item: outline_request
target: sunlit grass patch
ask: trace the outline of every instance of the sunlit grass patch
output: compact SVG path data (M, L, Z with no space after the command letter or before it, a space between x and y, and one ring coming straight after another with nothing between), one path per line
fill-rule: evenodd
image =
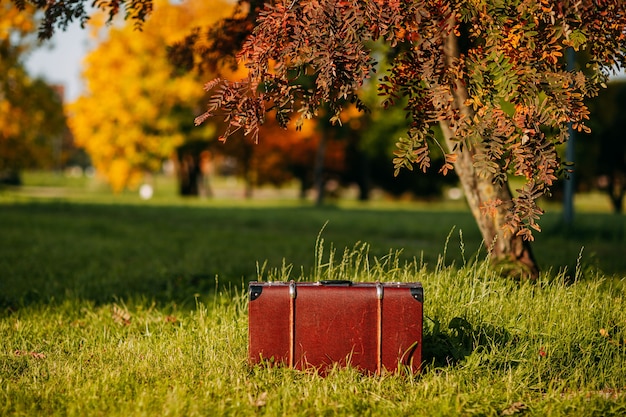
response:
M537 241L537 254L548 264L537 283L508 280L488 264L469 215L459 212L329 207L223 206L206 203L150 205L44 201L1 204L0 211L0 415L161 415L184 416L227 415L443 415L623 415L626 411L626 368L624 279L620 278L624 223L597 215L581 216L579 228L559 235L556 220ZM423 366L422 374L368 377L352 369L334 369L327 378L284 368L250 367L247 363L247 280L289 280L349 279L355 281L421 281L425 291ZM601 272L605 265L615 265L613 276Z

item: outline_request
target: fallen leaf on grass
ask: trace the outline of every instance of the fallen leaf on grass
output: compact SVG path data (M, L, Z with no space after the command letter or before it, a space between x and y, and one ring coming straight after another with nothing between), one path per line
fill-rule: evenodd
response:
M513 414L521 413L525 412L527 410L527 406L524 403L520 402L515 402L501 412L501 415L506 416L515 415Z
M121 325L130 325L131 321L131 317L127 310L120 307L116 304L114 304L113 307L112 316L115 322Z
M616 346L621 347L622 345L626 346L626 343L623 338L618 341L612 338L607 330L603 328L602 327L599 331L600 335L606 339L607 339L608 343L612 344Z
M257 407L262 407L266 405L268 393L267 392L263 392L256 399L251 395L253 394L248 394L249 400L251 405Z
M597 391L593 391L586 394L587 399L588 398L592 398L594 396L599 396L605 398L605 399L616 400L621 396L622 396L624 391L615 389L608 388L606 389Z
M36 352L27 352L19 350L15 350L14 354L17 356L30 356L36 359L45 359L46 355L42 353Z

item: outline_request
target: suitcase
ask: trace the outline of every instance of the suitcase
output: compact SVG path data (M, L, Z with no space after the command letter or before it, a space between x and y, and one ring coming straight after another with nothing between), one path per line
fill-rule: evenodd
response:
M350 281L294 282L254 282L249 282L249 337L248 354L250 363L282 364L301 370L314 369L323 374L334 366L351 366L372 374L380 374L384 371L395 372L402 369L417 373L421 363L422 341L423 289L420 283L354 283Z

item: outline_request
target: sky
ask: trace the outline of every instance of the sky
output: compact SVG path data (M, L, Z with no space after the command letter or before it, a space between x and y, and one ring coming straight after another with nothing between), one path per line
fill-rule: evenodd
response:
M35 77L40 76L50 83L61 84L65 86L65 101L70 102L78 98L83 88L81 80L81 63L83 58L89 50L89 29L82 29L79 23L75 22L65 31L57 31L51 40L45 42L42 46L31 52L25 63L30 75Z

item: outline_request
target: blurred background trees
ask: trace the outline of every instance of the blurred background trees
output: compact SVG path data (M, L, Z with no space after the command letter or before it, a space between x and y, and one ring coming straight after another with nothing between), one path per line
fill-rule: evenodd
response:
M201 192L202 164L200 156L205 149L199 144L215 138L215 125L194 129L191 123L203 96L201 79L194 72L181 72L168 61L166 46L186 34L190 27L197 25L208 25L230 13L231 7L228 3L195 1L174 5L163 0L155 2L152 16L139 31L128 21L115 22L110 28L105 26L105 15L90 20L97 47L86 57L83 75L86 85L86 93L69 106L70 122L77 143L86 149L97 171L106 178L115 192L128 188L134 189L150 175L160 171L164 161L174 157L180 177L180 190L182 194L197 194Z
M20 171L30 168L59 168L68 157L65 151L71 141L62 104L63 88L50 86L40 79L32 79L26 72L23 62L25 57L35 46L36 19L32 7L22 12L10 3L4 2L0 5L0 183L20 185Z
M105 25L108 16L101 14L89 20L95 46L85 60L83 75L87 91L68 107L71 128L77 144L87 151L97 172L105 178L115 192L136 188L162 170L165 162L172 161L179 183L179 192L183 195L212 195L210 177L213 173L235 175L245 180L245 196L251 197L255 187L266 185L280 187L295 180L299 182L301 198L313 190L320 204L326 195L336 196L342 189L356 185L359 199L368 200L372 187L381 188L394 197L416 195L432 197L439 195L442 185L457 181L454 177L402 172L399 178L394 178L391 160L395 142L407 125L400 105L393 114L344 112L342 126L333 126L323 121L312 121L302 130L280 128L271 116L260 131L258 144L236 134L223 144L217 136L224 128L217 119L197 128L191 123L206 99L200 86L207 80L219 75L232 78L245 76L244 68L237 68L228 56L235 51L234 41L225 42L207 66L206 53L215 53L214 37L204 38L199 32L218 23L227 25L234 8L229 4L191 0L174 4L164 1L156 1L150 17L137 32L134 22L121 20ZM375 82L364 92L372 102L378 101ZM194 47L175 48L191 39Z
M270 120L261 128L259 144L235 135L223 144L216 135L224 129L216 120L198 129L191 122L207 99L200 85L218 75L232 78L242 77L235 68L234 54L254 25L252 9L260 6L263 2L205 2L194 0L171 3L163 0L154 2L154 9L140 31L136 31L137 21L112 20L112 26L104 26L109 14L103 14L90 20L96 46L85 61L84 76L87 89L83 97L67 107L73 133L99 172L115 190L132 189L162 171L164 165L174 167L178 178L179 192L184 195L211 195L209 176L213 173L238 176L245 181L245 195L252 196L254 188L266 185L279 187L297 180L302 198L313 190L318 199L339 195L346 188L354 188L359 199L369 199L374 188L393 198L417 196L421 198L439 197L445 189L456 187L458 179L454 175L440 176L433 170L423 173L404 170L394 177L392 160L395 143L408 129L402 103L384 112L378 111L377 80L371 80L362 91L363 100L370 105L372 113L342 112L342 126L332 126L322 121L309 121L302 131L283 130ZM66 128L62 105L62 88L29 77L22 64L24 55L35 47L35 36L39 22L32 8L21 11L5 1L0 19L1 40L0 141L0 176L4 182L19 183L19 170L34 168L58 168L77 162L72 136ZM614 83L595 100L590 101L592 135L577 140L576 175L577 187L581 192L599 188L606 191L616 211L621 210L624 192L623 101L619 99L621 87ZM379 45L377 51L381 67L396 52ZM435 167L443 161L436 149L431 157ZM60 14L54 21L62 26L65 21ZM53 26L39 26L41 34Z
M607 194L615 213L623 213L623 202L626 191L626 80L612 82L593 99L588 101L591 117L589 124L591 129L591 133L580 137L577 143L575 172L576 178L579 183L578 190L583 192L595 189L599 189Z

